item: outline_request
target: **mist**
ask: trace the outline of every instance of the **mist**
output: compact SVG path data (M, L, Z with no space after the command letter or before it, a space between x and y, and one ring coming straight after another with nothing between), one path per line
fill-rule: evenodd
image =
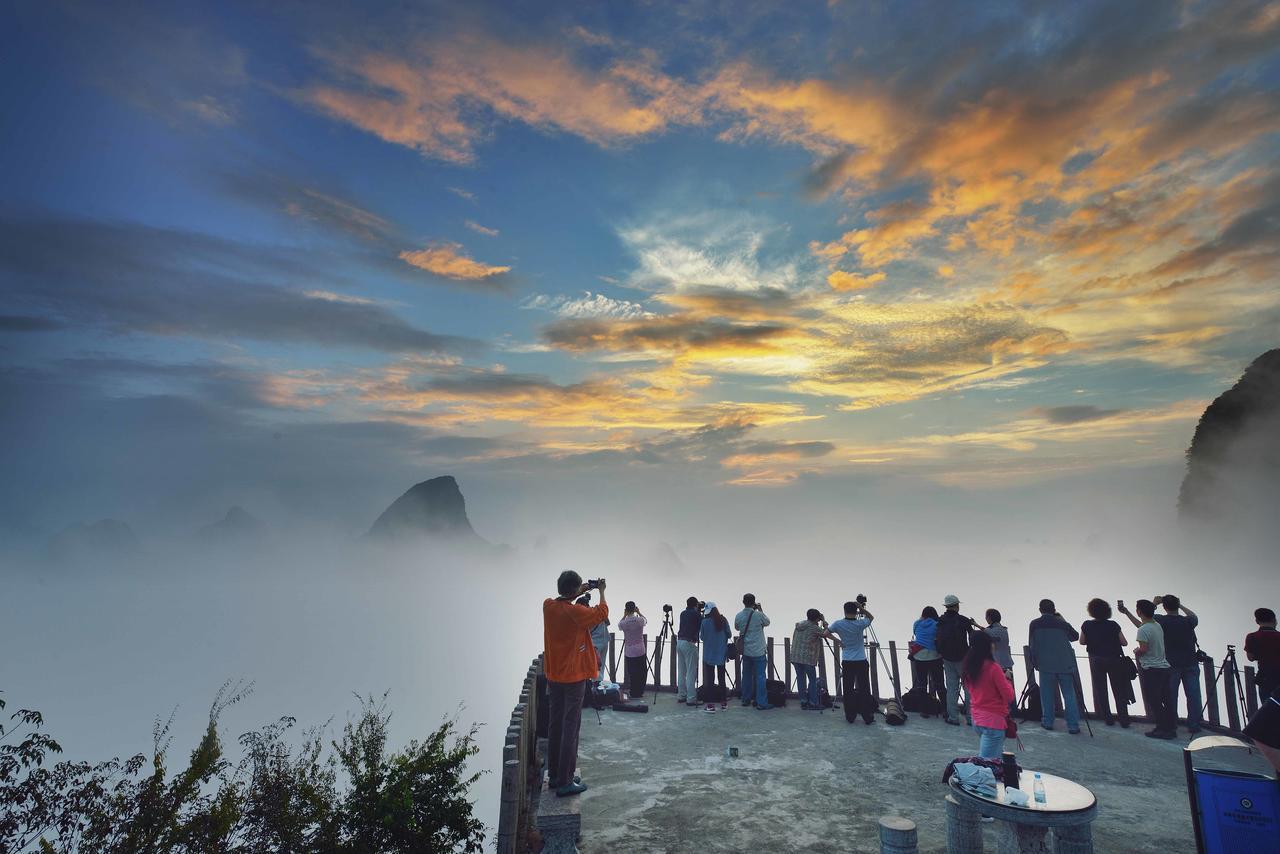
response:
M1049 597L1078 626L1089 597L1132 600L1173 591L1201 616L1200 645L1216 658L1252 628L1252 608L1280 600L1280 584L1268 549L1241 538L1222 540L1178 523L1174 502L1180 470L1170 467L1112 479L1063 479L1054 490L979 492L891 482L808 482L781 489L734 490L640 477L608 487L567 478L547 478L536 496L487 478L460 481L477 531L502 547L459 552L416 541L388 547L347 535L342 528L267 516L269 535L255 544L202 544L188 534L144 538L143 551L130 557L81 554L56 561L38 549L6 554L0 615L10 650L2 687L12 707L37 708L71 759L97 759L151 750L151 721L176 709L174 749L184 754L202 732L212 695L226 678L253 681L253 695L223 714L221 733L233 756L235 736L284 715L297 716L300 728L327 723L337 732L360 695L389 693L394 742L421 737L446 717L483 724L473 768L491 773L499 764L503 731L526 667L541 649L541 604L563 568L606 578L615 624L625 600L635 599L657 633L664 602L680 608L688 595L715 601L730 615L748 590L760 598L779 643L811 606L834 618L844 600L865 593L879 640L904 645L920 609L956 592L971 617L998 607L1019 651L1040 598ZM473 791L482 821L496 820L498 775L486 772Z

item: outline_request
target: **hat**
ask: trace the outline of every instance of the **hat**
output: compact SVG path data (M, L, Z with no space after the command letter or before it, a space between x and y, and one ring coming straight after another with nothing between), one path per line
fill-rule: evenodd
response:
M943 601L945 606L959 605L960 601L957 596L953 594L949 594L945 596Z
M711 601L705 601L703 611L704 616L709 615L713 609L717 607L715 602Z

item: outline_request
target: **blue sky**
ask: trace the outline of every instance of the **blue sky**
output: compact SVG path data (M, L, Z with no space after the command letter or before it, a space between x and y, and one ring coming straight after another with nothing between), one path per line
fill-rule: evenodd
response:
M1129 467L1177 465L1203 405L1276 339L1280 6L1264 3L828 4L549 5L470 4L17 4L4 27L0 154L0 349L10 481L2 505L14 525L44 528L200 493L225 498L291 483L380 483L447 471L512 484L557 473L608 483L657 474L726 490L800 488L817 480L894 480L966 490L1052 488L1054 480ZM79 483L76 502L43 484L54 471Z

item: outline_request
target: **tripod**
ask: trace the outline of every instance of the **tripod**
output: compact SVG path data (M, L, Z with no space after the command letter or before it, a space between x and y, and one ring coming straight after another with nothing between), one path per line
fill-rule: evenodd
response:
M672 640L674 649L675 634L672 624L672 612L668 607L665 611L664 622L655 640L654 651L648 661L648 670L654 674L654 698L653 702L655 705L659 695L658 688L659 675L655 667L661 667L662 655L665 646L665 642L668 637Z
M1241 680L1236 658L1236 646L1228 643L1226 656L1214 675L1212 691L1216 692L1219 679L1226 677L1229 683L1233 683L1238 703L1237 707L1242 714L1247 714L1246 694ZM1209 701L1207 698L1201 710L1202 719L1208 707ZM1229 684L1226 690L1230 691L1233 685Z

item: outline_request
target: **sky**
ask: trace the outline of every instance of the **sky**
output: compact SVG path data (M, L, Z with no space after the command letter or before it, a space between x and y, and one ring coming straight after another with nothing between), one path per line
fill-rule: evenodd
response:
M0 77L0 377L5 471L0 503L7 530L42 534L107 515L162 532L209 521L237 502L262 515L328 517L359 530L415 479L452 472L505 512L532 496L575 496L586 513L595 494L646 490L652 513L805 494L815 507L877 491L945 492L958 503L1038 500L1065 487L1086 495L1118 482L1156 482L1172 508L1183 454L1202 408L1278 337L1280 3L1024 3L340 4L115 4L11 3L0 31L6 73Z

